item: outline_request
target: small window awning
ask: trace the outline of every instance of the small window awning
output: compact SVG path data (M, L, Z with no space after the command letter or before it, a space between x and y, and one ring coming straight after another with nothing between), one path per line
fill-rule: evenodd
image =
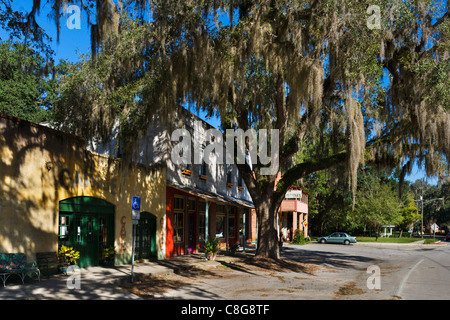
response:
M182 186L177 184L169 183L166 185L179 190L204 199L209 201L226 204L233 204L239 206L250 208L255 208L252 202L227 196L221 195L215 193L203 191L189 186Z

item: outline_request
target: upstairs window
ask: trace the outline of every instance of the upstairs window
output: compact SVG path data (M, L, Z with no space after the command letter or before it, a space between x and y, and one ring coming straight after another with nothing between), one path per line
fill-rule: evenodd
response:
M200 149L201 155L201 164L199 164L199 169L198 174L201 175L207 175L207 163L205 161L204 156L204 152L205 146L203 143L201 146L201 151Z
M226 167L226 183L228 184L232 184L232 166L231 164L227 164Z
M243 182L242 177L239 170L237 170L237 181L238 179L237 184L238 188L242 188L243 186Z

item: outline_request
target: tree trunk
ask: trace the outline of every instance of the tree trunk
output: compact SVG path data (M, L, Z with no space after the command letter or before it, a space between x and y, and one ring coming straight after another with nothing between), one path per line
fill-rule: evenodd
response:
M263 203L255 204L255 209L258 220L258 237L257 248L255 256L258 257L266 257L275 259L279 259L279 248L278 244L277 223L277 217L278 208L270 204L269 195L268 197L261 201Z

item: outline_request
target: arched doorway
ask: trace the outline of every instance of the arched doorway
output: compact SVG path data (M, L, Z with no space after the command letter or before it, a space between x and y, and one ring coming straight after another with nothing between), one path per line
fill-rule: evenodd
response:
M80 259L77 264L82 268L85 267L99 265L104 259L103 253L104 249L114 245L114 205L102 199L91 197L75 197L59 201L59 230L58 243L59 247L62 245L70 246L80 252Z
M139 222L136 228L136 238L135 259L137 260L155 258L157 257L156 236L156 227L157 221L156 216L148 212L141 212Z

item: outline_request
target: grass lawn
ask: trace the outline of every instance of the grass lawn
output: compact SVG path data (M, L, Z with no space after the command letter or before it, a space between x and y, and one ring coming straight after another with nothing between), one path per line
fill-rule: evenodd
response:
M420 238L407 238L401 237L403 238L393 237L379 237L377 242L386 243L409 243L424 240ZM356 237L357 241L360 242L376 242L375 237Z

